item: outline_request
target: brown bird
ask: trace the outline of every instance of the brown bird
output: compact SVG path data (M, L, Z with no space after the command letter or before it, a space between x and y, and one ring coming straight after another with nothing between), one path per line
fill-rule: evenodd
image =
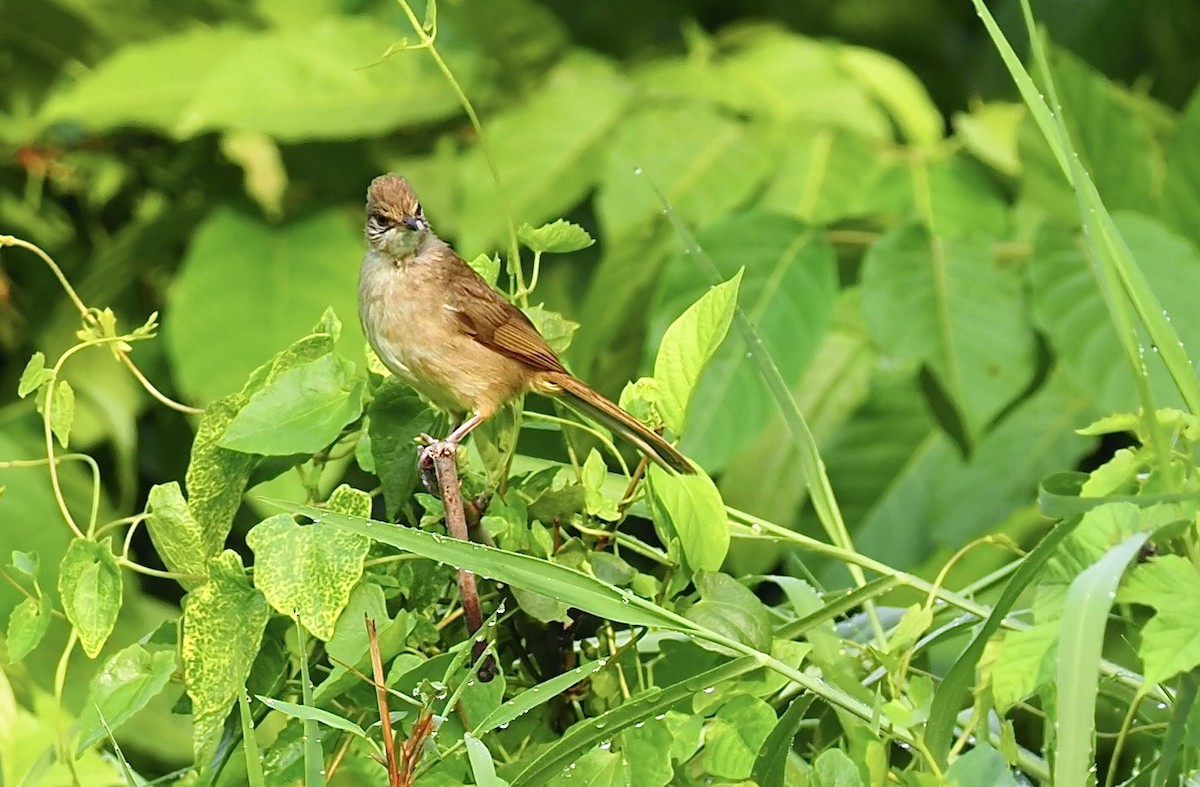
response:
M661 436L565 370L561 362L525 314L500 295L432 231L409 181L399 175L389 174L374 179L368 190L365 235L369 247L360 271L359 302L361 323L373 349L387 368L452 417L468 416L446 438L454 445L507 402L527 391L560 398L629 441L656 463L682 473L696 472L687 458Z

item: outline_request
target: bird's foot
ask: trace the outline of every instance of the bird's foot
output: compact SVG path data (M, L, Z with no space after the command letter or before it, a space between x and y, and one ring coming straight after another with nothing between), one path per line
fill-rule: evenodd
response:
M422 433L421 437L426 443L424 447L420 449L418 465L422 483L428 493L440 498L441 492L436 472L436 459L440 457L454 457L459 443L448 440L436 440Z

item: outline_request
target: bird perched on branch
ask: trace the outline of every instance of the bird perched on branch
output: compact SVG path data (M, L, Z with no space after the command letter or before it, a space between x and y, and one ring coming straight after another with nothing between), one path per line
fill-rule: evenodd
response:
M681 473L696 472L687 458L661 436L565 370L557 356L524 313L499 294L434 233L408 180L390 173L374 179L368 190L365 235L368 247L360 272L359 309L365 334L380 359L390 371L454 417L467 416L449 435L446 442L457 444L507 402L528 391L558 398L625 438L656 463Z

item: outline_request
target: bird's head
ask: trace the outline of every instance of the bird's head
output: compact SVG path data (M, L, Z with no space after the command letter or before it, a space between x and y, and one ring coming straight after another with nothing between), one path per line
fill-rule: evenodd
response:
M421 205L410 183L406 178L392 173L375 178L368 189L365 231L365 237L371 248L385 252L395 257L406 257L417 252L430 232L430 226L423 213Z

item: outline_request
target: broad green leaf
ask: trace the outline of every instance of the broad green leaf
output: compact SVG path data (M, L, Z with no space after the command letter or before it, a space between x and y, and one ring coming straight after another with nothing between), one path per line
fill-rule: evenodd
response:
M855 79L894 119L905 141L915 147L930 148L942 138L944 122L941 112L919 79L900 61L877 50L861 47L843 46L838 48L836 54L838 65Z
M149 492L147 504L147 527L155 547L167 568L176 573L197 575L203 577L207 575L208 559L212 554L204 532L193 516L176 482L155 485ZM187 589L194 588L198 580L184 579L179 582Z
M255 201L267 216L277 220L282 214L282 201L288 182L279 147L271 137L259 131L233 131L222 135L220 142L221 153L228 159L243 169L243 189Z
M498 256L481 253L469 262L470 267L474 270L492 287L496 285L500 270L500 261Z
M675 771L672 762L672 750L673 736L665 718L660 718L656 715L622 731L615 738L624 761L631 765L629 787L664 787L670 783Z
M311 633L325 641L333 636L336 620L348 601L350 592L362 575L364 561L370 542L360 536L329 527L299 525L289 515L281 514L262 521L247 534L247 543L255 553L255 583L275 609L285 615L298 618Z
M715 571L719 569L728 551L730 537L723 503L716 487L708 476L702 473L683 475L672 474L654 465L647 470L650 493L649 503L654 514L656 528L665 544L673 538L678 538L691 571Z
M835 748L831 748L820 754L813 763L813 771L815 787L862 787L863 781L858 768L853 761L842 750Z
M193 444L185 481L188 497L188 506L204 534L205 554L213 555L222 549L234 515L240 506L245 487L259 458L222 448L219 444L230 423L252 395L281 374L332 352L340 334L341 325L333 311L326 309L317 325L282 351L276 352L271 360L253 371L238 393L227 396L208 406L200 422Z
M40 565L40 561L37 551L26 552L18 550L12 551L11 564L12 568L23 574L36 582Z
M1190 561L1178 555L1164 555L1133 568L1117 596L1118 602L1142 604L1154 608L1157 614L1142 627L1138 653L1144 664L1144 676L1147 686L1162 683L1180 673L1192 670L1200 661L1200 575Z
M666 426L678 435L683 433L690 404L702 372L726 337L737 304L739 287L744 269L740 269L731 279L709 290L683 312L666 330L659 343L654 366L654 377L658 384L655 405Z
M836 297L836 275L833 249L823 235L815 233L796 220L772 214L749 213L710 225L696 239L728 282L744 267L738 286L737 301L755 327L786 382L798 382L828 326ZM733 453L749 445L778 411L765 388L743 341L729 341L714 354L693 392L686 430L682 436L682 450L713 473L724 467ZM647 348L657 347L670 320L711 289L687 254L676 257L663 273L655 301Z
M1109 411L1135 410L1137 401L1128 360L1113 348L1120 346L1092 268L1077 241L1049 230L1038 235L1030 265L1035 320L1049 337L1056 352L1070 374L1089 390L1098 406ZM1190 293L1200 286L1200 255L1193 246L1152 219L1134 214L1121 214L1115 217L1116 225L1182 341L1189 346L1200 346L1200 318L1193 306ZM1179 401L1178 392L1160 363L1146 363L1157 402L1162 405ZM1156 352L1148 338L1139 332L1139 341L1146 351L1148 361Z
M1161 204L1162 215L1171 221L1174 230L1189 238L1193 246L1200 248L1200 91L1195 91L1188 103L1170 140L1167 150Z
M52 371L45 367L45 355L40 351L33 354L21 375L18 386L18 396L24 398L44 385L52 376Z
M204 762L217 744L224 721L238 696L245 691L245 683L258 652L270 610L263 593L249 585L240 557L235 552L225 551L210 562L210 581L188 594L183 607L181 653L186 687L193 707L195 761Z
M433 434L440 418L410 387L396 379L388 379L378 389L368 409L368 432L377 475L380 479L387 518L392 519L405 506L418 481L418 468L417 463L419 448L416 440L422 433Z
M43 127L64 120L79 122L96 131L133 126L153 127L179 139L214 130L258 131L284 141L369 136L406 124L434 121L454 114L459 103L428 57L398 56L372 65L394 42L395 30L367 16L325 15L312 25L254 30L240 25L204 26L127 45L81 78L72 88L56 93L37 116ZM395 98L396 84L409 85L400 101ZM471 67L456 70L460 80L471 76ZM470 58L466 50L457 52L459 58ZM139 84L138 91L129 91L129 84Z
M868 251L862 272L863 308L871 334L886 355L927 364L956 407L971 439L977 439L986 424L1025 387L1033 370L1033 340L1023 313L1020 280L1014 271L997 265L990 242L985 239L957 240L933 237L922 225L908 225L890 231Z
M169 291L171 305L164 322L165 340L180 387L192 398L206 403L239 389L250 373L298 336L307 333L312 321L331 305L339 315L357 314L357 272L363 253L361 229L342 212L326 211L278 227L228 207L217 207L196 230L180 270ZM356 318L347 333L345 346L355 353L365 344Z
M59 565L58 590L65 615L78 633L81 645L89 657L96 658L112 631L122 604L122 584L119 567L111 549L111 538L99 543L78 538L71 542Z
M946 781L949 787L974 787L978 785L988 785L994 787L1017 787L1023 783L1015 778L1004 757L995 749L985 743L979 743L969 751L959 756L945 773Z
M50 424L54 435L63 448L67 448L71 429L75 415L75 394L67 380L60 380L55 384L50 400Z
M524 312L556 353L564 353L568 348L578 328L579 324L565 318L559 313L547 310L541 304L523 308Z
M260 695L256 698L272 709L298 719L316 721L329 727L351 733L360 738L366 739L366 734L362 728L348 719L322 709L283 701Z
M685 611L685 617L708 629L720 632L729 638L751 646L758 650L769 651L771 646L772 632L770 615L766 607L751 590L728 575L709 571L701 571L694 574L693 581L701 599Z
M105 737L107 725L108 731L115 730L131 718L165 688L178 665L174 649L150 652L141 644L134 644L124 649L111 658L91 680L86 702L78 723L77 754Z
M1118 585L1130 561L1134 559L1150 534L1143 531L1130 536L1107 552L1072 581L1066 595L1060 628L1056 687L1058 704L1058 717L1056 721L1056 752L1054 772L1056 784L1084 784L1094 773L1094 739L1096 728L1096 704L1106 624Z
M15 664L23 659L39 645L48 628L52 610L50 599L43 594L35 598L27 597L14 607L8 621L5 643L9 663Z
M604 490L604 483L607 477L607 469L597 449L593 448L589 453L582 467L581 477L584 493L584 501L586 510L589 515L606 521L613 522L620 519L621 513L618 507L618 501L606 496Z
M953 120L956 137L972 155L991 167L1008 176L1015 177L1021 173L1022 164L1018 152L1018 130L1027 113L1025 107L1020 103L990 102L972 106L970 112L954 113Z
M527 222L535 225L564 214L588 193L601 173L603 149L618 122L623 119L630 92L611 64L598 56L576 53L557 64L529 99L489 117L486 138L497 165L514 226ZM508 238L507 220L482 150L477 146L457 161L462 196L455 220L461 251L469 255L490 250Z
M775 725L776 720L775 713L767 703L756 697L743 694L735 697L721 707L706 728L703 760L707 770L717 777L734 780L741 780L750 776L759 749Z
M332 443L346 425L361 416L365 379L356 375L354 365L339 355L329 353L303 365L284 371L253 395L228 426L220 443L221 447L245 453L282 456L297 454L313 454Z
M585 229L569 221L560 219L536 228L524 223L518 230L518 237L524 245L535 252L552 253L567 253L580 250L592 245L596 242Z

